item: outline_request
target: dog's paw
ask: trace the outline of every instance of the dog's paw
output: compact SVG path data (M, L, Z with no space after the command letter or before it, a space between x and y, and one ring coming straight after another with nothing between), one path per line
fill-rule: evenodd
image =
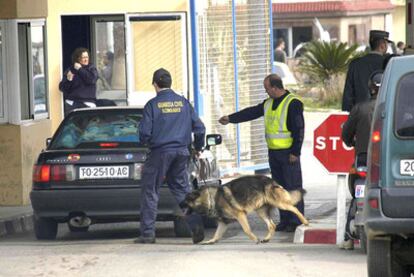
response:
M199 243L202 245L210 245L215 244L216 241L212 240L207 240L209 241L203 241Z
M261 243L267 243L271 240L267 239L263 239L262 241L261 239Z

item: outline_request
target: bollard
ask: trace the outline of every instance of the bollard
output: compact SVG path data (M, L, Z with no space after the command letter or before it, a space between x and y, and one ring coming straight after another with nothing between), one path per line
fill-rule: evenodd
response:
M345 231L346 219L346 198L347 192L346 175L344 174L338 174L337 177L337 211L336 234L336 241L337 245L340 245L344 240Z

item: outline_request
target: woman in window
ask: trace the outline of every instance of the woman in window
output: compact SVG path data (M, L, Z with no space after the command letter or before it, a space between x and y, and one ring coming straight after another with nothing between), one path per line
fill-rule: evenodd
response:
M96 83L98 79L98 72L95 66L89 62L89 51L85 48L76 48L72 55L72 65L65 72L62 80L59 85L59 89L64 93L64 104L65 116L74 109L88 107L96 107Z

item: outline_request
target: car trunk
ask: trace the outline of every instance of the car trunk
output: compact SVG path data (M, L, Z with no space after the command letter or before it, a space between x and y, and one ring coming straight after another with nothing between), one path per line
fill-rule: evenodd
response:
M100 187L104 187L108 188L113 187L140 187L140 172L146 157L147 149L138 149L109 149L97 151L93 149L85 149L74 151L65 151L59 150L45 151L40 155L38 163L43 164L50 165L51 172L62 170L64 173L56 173L57 177L51 177L48 183L49 187L55 189L83 188ZM65 172L68 165L71 172ZM57 175L65 175L62 178Z

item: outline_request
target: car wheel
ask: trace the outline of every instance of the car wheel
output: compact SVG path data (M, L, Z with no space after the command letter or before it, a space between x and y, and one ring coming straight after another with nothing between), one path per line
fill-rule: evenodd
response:
M392 277L397 276L401 277L405 276L409 277L410 273L407 267L400 264L396 258L392 250L391 245L392 244L391 240L381 240L370 239L368 242L367 260L368 270L368 276L374 277L379 276L387 276L390 272Z
M218 226L217 221L215 218L208 217L206 216L202 216L203 223L205 228L216 228Z
M179 216L174 219L174 230L176 237L190 237L192 236L191 231L188 225L184 219L184 218Z
M58 225L56 221L52 219L48 218L36 217L35 215L34 220L34 229L36 238L40 240L52 240L56 238L58 227Z
M364 227L360 226L362 227L358 227L357 233L358 231L358 237L360 241L360 246L363 253L366 254L367 252L367 239L366 234L364 228Z
M68 223L68 227L71 232L87 232L89 228L89 226L83 227L75 227L69 224Z

